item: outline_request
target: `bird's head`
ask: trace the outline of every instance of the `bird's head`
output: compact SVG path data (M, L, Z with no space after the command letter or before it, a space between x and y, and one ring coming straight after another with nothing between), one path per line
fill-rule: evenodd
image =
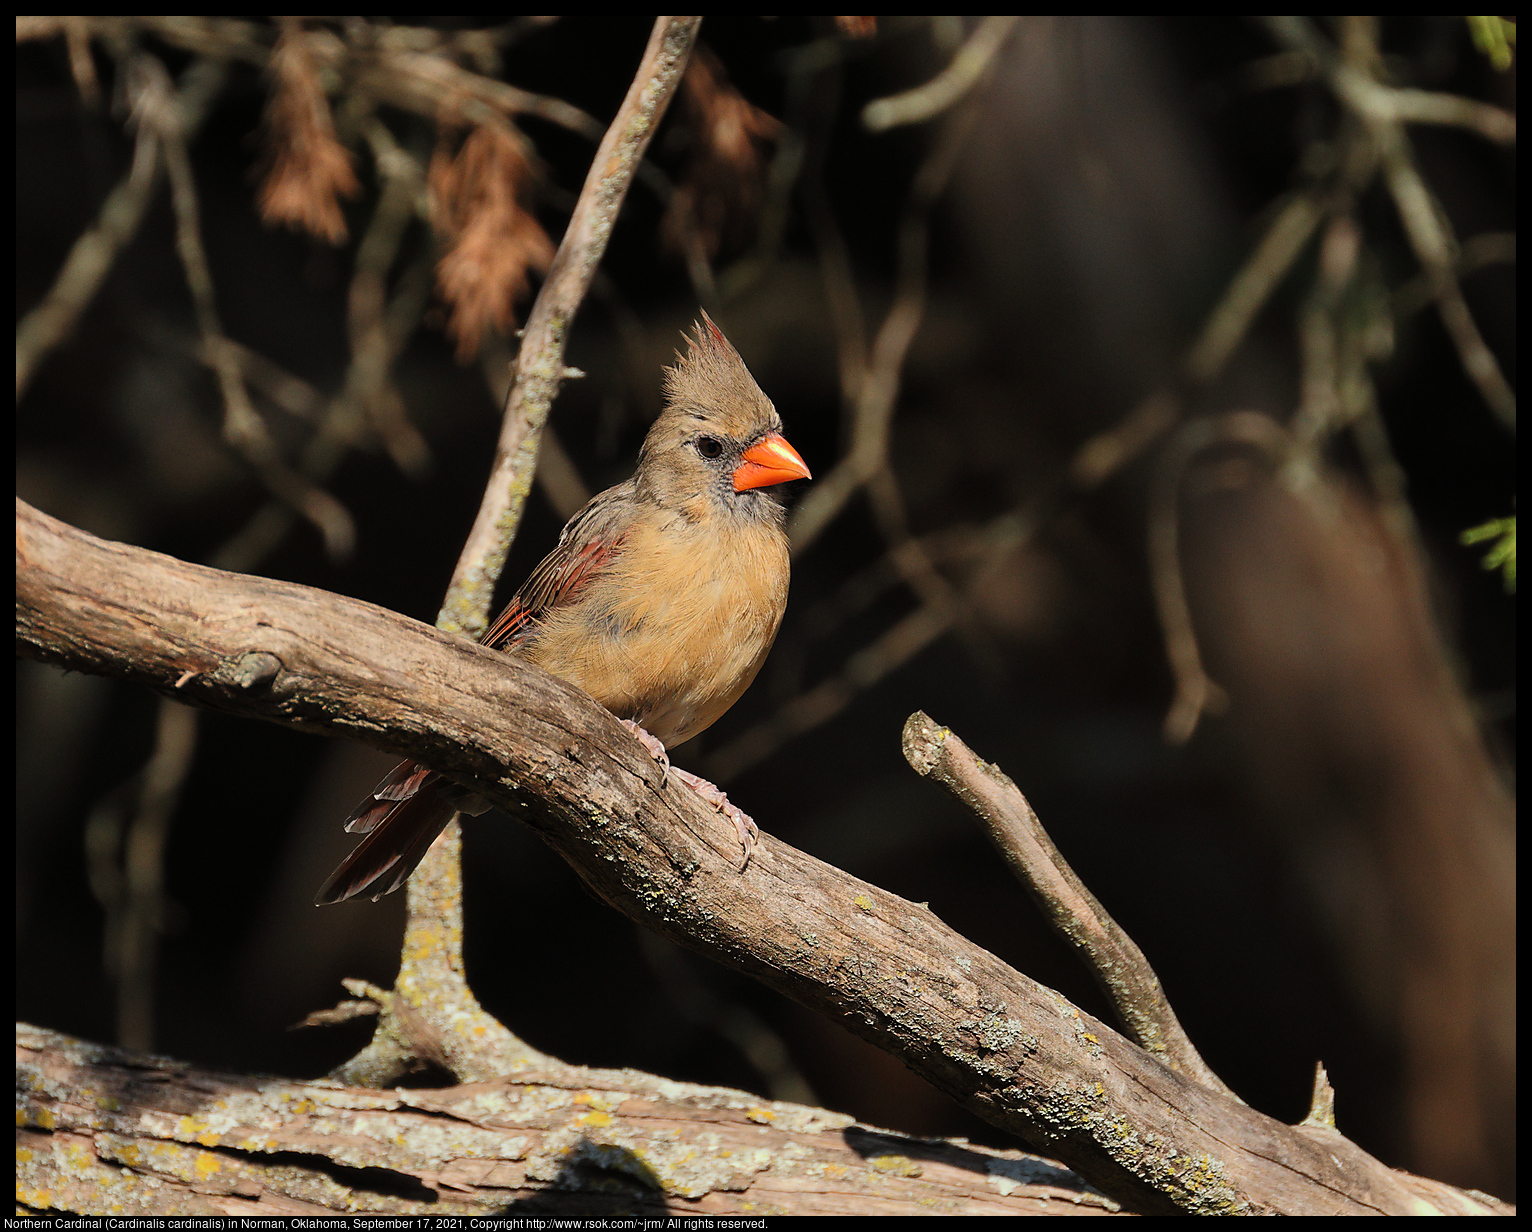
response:
M636 476L641 495L697 518L720 509L736 516L781 519L781 505L769 489L791 480L811 477L807 465L783 436L781 418L745 366L740 356L705 312L688 340L688 351L665 373L666 406L644 440Z

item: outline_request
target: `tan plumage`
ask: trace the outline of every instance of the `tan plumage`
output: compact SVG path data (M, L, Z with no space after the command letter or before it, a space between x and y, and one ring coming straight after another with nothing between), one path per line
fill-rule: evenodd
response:
M618 717L638 724L666 748L682 743L714 723L752 683L775 638L787 601L789 562L783 508L769 488L809 472L782 436L780 418L733 348L705 313L686 354L665 374L666 407L645 438L634 477L597 495L567 523L554 550L537 567L480 641L523 657L583 689ZM370 890L379 896L401 886L454 811L484 811L483 804L425 768L408 761L397 767L348 820L347 829L368 836L329 879L316 901L333 903ZM705 783L698 788L733 817L748 856L753 825Z
M625 531L621 553L575 603L549 612L535 638L520 654L585 691L616 715L639 723L669 748L692 738L719 718L753 681L775 637L785 606L789 568L785 538L777 527L716 527L710 522L691 523L679 514L649 511Z

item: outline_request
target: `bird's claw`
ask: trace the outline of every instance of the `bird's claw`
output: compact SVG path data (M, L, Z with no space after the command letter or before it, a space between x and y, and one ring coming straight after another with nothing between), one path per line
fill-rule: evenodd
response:
M743 860L739 870L742 874L747 868L759 837L759 829L751 817L731 802L722 790L707 780L690 772L671 766L665 746L635 720L619 720L649 752L662 769L662 785L666 777L672 773L727 817L734 825L743 855Z
M673 772L707 802L719 810L734 824L744 857L738 872L743 873L747 868L759 837L759 829L751 817L731 802L722 790L707 780L677 767Z
M626 719L620 721L646 749L661 768L663 784L671 768L667 752L663 743L635 721Z

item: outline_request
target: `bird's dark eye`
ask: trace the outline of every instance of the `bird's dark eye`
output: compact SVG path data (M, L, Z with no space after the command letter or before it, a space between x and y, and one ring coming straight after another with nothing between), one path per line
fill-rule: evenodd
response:
M723 445L717 438L705 435L699 437L696 442L696 447L699 453L705 458L714 459L720 456L723 450Z

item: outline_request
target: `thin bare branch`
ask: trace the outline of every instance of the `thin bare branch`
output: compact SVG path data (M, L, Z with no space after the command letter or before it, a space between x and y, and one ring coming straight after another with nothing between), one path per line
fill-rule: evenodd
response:
M1358 102L1376 114L1380 120L1461 127L1499 144L1514 144L1516 140L1516 120L1513 115L1495 106L1457 95L1402 88L1391 88L1363 78L1358 81Z
M1329 221L1320 248L1317 276L1300 312L1298 329L1301 360L1300 400L1289 427L1296 444L1312 453L1323 440L1341 425L1341 335L1337 315L1343 298L1352 281L1361 252L1361 231L1350 214L1338 214Z
M164 852L177 801L193 763L198 733L197 711L171 700L161 699L154 750L144 770L137 808L126 834L123 851L123 896L108 943L116 960L111 966L117 993L117 1037L122 1046L150 1050L154 1047L154 1004L158 937L165 923Z
M95 225L79 236L56 280L41 302L27 313L18 326L16 340L16 396L19 401L42 358L67 336L81 312L89 304L123 247L136 232L146 212L162 170L157 137L149 126L140 127L131 169L106 198Z
M1243 267L1231 282L1189 352L1182 368L1187 380L1196 385L1205 385L1215 380L1248 333L1252 323L1304 249L1324 215L1319 202L1313 193L1301 192L1291 197L1279 210Z
M1305 248L1324 215L1316 195L1304 191L1291 197L1279 210L1209 316L1182 364L1183 379L1195 389L1215 381L1245 338L1253 322ZM1185 407L1173 391L1160 391L1146 399L1118 424L1082 444L1070 466L1071 481L1087 490L1100 484L1145 451L1180 419Z
M298 420L311 423L319 418L326 401L322 393L309 382L289 371L269 358L233 340L226 340L239 361L243 376L250 386L273 405ZM209 362L210 356L203 356L203 362Z
M1498 144L1515 144L1516 117L1498 107L1458 95L1391 86L1377 78L1373 69L1380 63L1372 19L1360 22L1348 19L1347 39L1355 41L1343 57L1305 17L1277 16L1260 19L1270 33L1290 50L1286 54L1306 57L1314 68L1328 77L1335 94L1367 124L1394 127L1410 123L1455 126L1470 130ZM1355 49L1363 52L1363 57L1348 54Z
M1462 241L1454 265L1454 271L1461 280L1482 269L1501 264L1512 264L1516 262L1517 238L1515 232L1485 232ZM1430 305L1435 299L1431 277L1423 272L1393 292L1393 312L1396 317L1404 318Z
M1159 980L1143 953L1083 884L1057 848L1021 791L997 766L983 762L953 733L917 710L905 724L901 744L906 759L919 775L934 779L976 813L992 841L1045 914L1054 930L1077 949L1136 1043L1180 1073L1232 1099L1239 1099L1206 1064L1179 1023Z
M391 367L401 348L400 330L389 326L386 282L410 224L425 207L425 177L419 163L395 143L386 126L373 117L363 127L385 184L358 248L348 300L348 327L352 355L343 395L367 420L402 473L419 478L427 472L431 462L429 447L407 416L403 401L391 379Z
M1303 17L1272 17L1263 19L1268 30L1288 47L1310 54L1325 74L1336 97L1366 126L1382 160L1385 179L1416 256L1430 280L1442 321L1457 350L1464 368L1493 413L1513 432L1516 419L1515 395L1467 307L1454 269L1456 244L1444 211L1418 170L1400 108L1385 102L1398 92L1378 82L1374 74L1380 57L1374 21L1348 18L1343 56ZM1514 120L1509 131L1496 139L1514 140Z
M327 479L361 437L364 414L354 391L364 386L364 374L358 367L355 351L340 393L325 403L315 431L300 451L297 465L301 474L316 483ZM297 516L289 503L277 499L265 505L209 559L215 567L237 571L249 571L291 530ZM423 253L404 271L384 313L383 324L387 339L387 366L392 366L417 324L431 289L432 263L428 253ZM245 364L246 375L259 387L271 378ZM275 370L270 360L261 361Z
M1176 679L1176 693L1164 725L1165 738L1172 744L1181 744L1190 738L1203 712L1219 713L1228 706L1228 695L1208 677L1203 667L1183 581L1180 561L1178 504L1182 477L1195 456L1215 443L1234 442L1252 445L1280 460L1291 451L1291 438L1279 424L1258 412L1238 411L1219 416L1195 419L1184 425L1166 448L1158 463L1150 498L1148 541L1152 583L1166 642L1166 653Z
M1453 242L1443 211L1417 169L1402 130L1394 128L1380 134L1386 179L1416 255L1430 277L1442 322L1453 341L1465 370L1494 414L1513 433L1516 426L1516 398L1494 354L1488 348L1464 298L1454 269Z
M89 27L81 16L66 16L60 19L63 24L71 70L83 104L87 107L96 107L100 100L100 88L89 46Z
M862 111L863 126L874 132L928 120L950 107L975 88L986 78L1005 42L1021 19L1015 16L986 16L941 74L916 89L871 102Z

